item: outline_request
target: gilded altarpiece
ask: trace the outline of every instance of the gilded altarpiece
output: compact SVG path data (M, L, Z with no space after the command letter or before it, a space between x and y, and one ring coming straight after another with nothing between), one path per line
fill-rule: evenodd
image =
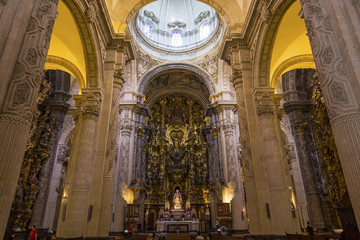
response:
M204 126L204 112L201 106L192 99L180 96L172 96L162 98L152 106L149 126L151 129L151 134L148 141L145 146L146 154L146 182L145 184L146 196L145 204L159 204L174 208L173 200L176 189L180 191L182 199L182 208L189 207L186 203L208 204L210 201L208 173L209 171L207 149L207 143L202 135L201 131Z

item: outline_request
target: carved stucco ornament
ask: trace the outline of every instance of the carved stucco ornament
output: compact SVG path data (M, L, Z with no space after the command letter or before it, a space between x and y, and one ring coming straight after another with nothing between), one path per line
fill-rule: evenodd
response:
M140 49L137 49L138 60L137 62L138 82L142 76L144 76L147 71L153 67L161 63L161 61L157 59L156 59L148 54L144 54Z
M199 60L193 62L197 65L205 70L211 76L215 83L219 82L218 81L218 58L215 52L214 51L208 54L207 54Z

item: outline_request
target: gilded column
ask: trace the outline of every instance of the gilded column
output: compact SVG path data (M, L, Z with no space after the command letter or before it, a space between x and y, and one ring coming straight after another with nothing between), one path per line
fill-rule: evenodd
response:
M325 230L326 226L318 187L320 180L316 173L316 164L320 166L320 161L318 158L318 154L311 124L311 117L309 112L311 108L311 89L306 84L308 75L314 75L316 71L306 70L293 70L283 75L284 102L284 108L288 115L292 130L296 146L298 158L302 175L307 200L309 208L308 209L310 220L313 226L320 230ZM300 79L304 75L305 79Z
M244 177L245 191L247 202L247 214L249 218L249 231L252 233L260 233L261 231L260 217L258 209L258 198L257 194L256 181L254 171L251 149L251 145L249 133L246 107L245 98L245 92L243 82L243 77L241 71L234 69L232 77L233 85L235 89L236 93L237 105L240 136L241 154L241 158L242 168L244 172Z
M328 112L346 183L356 218L358 228L360 228L360 184L360 151L358 150L360 143L360 88L359 84L360 74L360 52L358 51L359 43L359 31L355 30L360 26L360 5L358 1L316 0L301 0L302 8L301 14L304 18L314 58L317 68Z
M263 173L266 178L268 186L268 190L266 207L267 211L267 218L271 219L272 234L284 234L285 231L290 232L296 232L300 230L298 226L298 220L292 216L292 206L290 202L291 197L291 193L288 187L287 183L285 166L281 152L280 145L280 140L276 130L275 108L275 104L273 103L274 91L273 89L256 89L254 95L258 117L258 127L261 131L259 144L260 144L261 152L259 153L260 161L267 168L263 168Z
M3 27L0 31L1 38L0 43L0 74L2 78L0 89L0 160L0 232L0 238L3 237L18 179L31 124L32 118L32 111L35 106L39 88L41 82L43 69L55 20L58 1L26 1L14 0L12 1L1 1L0 18Z
M97 89L83 89L83 100L81 108L81 113L78 126L80 128L76 134L76 145L73 147L77 149L71 159L72 165L71 179L69 183L69 196L67 200L67 208L64 222L58 230L58 236L66 238L75 238L84 236L88 215L91 210L88 200L91 180L91 173L93 169L94 142L98 116L99 116L101 97L101 92Z

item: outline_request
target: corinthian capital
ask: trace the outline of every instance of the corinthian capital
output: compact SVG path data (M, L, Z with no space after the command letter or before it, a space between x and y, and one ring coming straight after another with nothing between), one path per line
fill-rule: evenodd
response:
M225 135L229 135L233 136L234 135L235 125L233 124L224 124L223 127Z
M254 94L257 112L258 115L265 114L273 114L275 110L275 105L273 100L274 96L274 89L270 88L265 88L267 89L257 89L255 92L255 96Z
M82 94L83 92L83 100L81 108L82 112L84 117L96 117L99 115L101 100L102 95L100 89L83 89Z

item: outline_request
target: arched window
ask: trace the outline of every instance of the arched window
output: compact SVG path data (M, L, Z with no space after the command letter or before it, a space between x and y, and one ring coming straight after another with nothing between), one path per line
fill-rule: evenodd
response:
M200 40L206 39L210 34L210 27L209 23L205 22L207 23L202 24L200 28Z
M183 37L181 32L179 31L174 31L172 34L171 45L174 46L182 46Z
M146 37L151 38L152 38L152 34L153 30L152 26L147 22L144 26L144 33Z

